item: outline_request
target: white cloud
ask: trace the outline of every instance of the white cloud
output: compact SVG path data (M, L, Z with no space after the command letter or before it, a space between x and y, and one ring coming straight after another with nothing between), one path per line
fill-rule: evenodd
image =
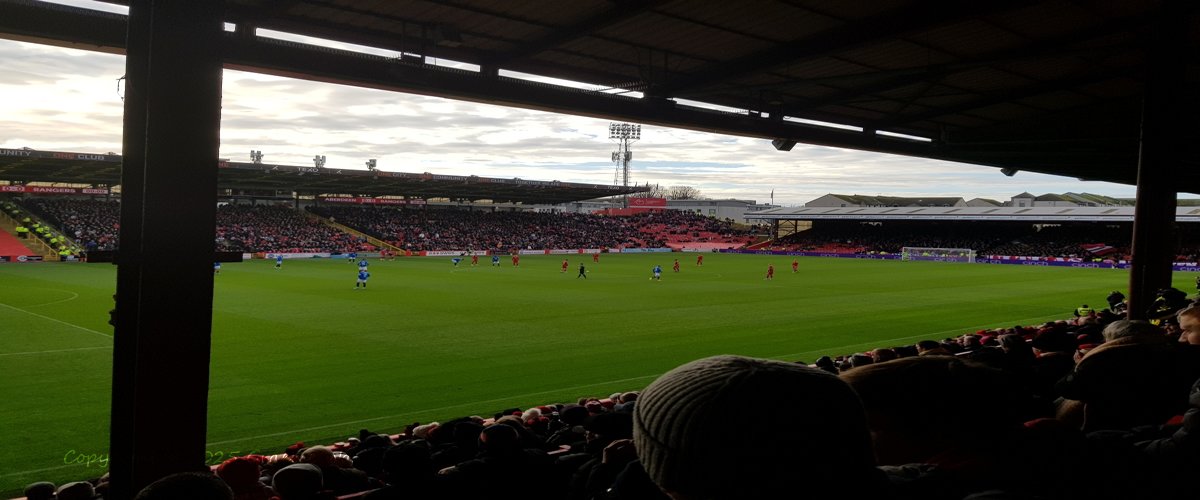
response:
M604 120L312 82L234 71L225 72L220 156L245 161L251 149L263 150L267 162L306 165L318 154L326 155L329 167L362 169L367 158L376 158L384 170L507 177L597 183L613 183L615 166L608 162L615 143L607 139L608 121ZM798 204L827 193L906 195L955 195L1004 199L1023 191L1035 193L1075 191L1133 197L1134 187L1025 173L1009 178L992 168L797 144L793 152L778 152L765 140L643 125L641 141L634 143L633 182L696 186L708 196L766 200L773 188L777 203ZM0 122L0 146L92 152L120 151L122 106L115 82L124 72L124 59L118 56L0 40L0 56L7 64L0 78L0 101L7 118Z

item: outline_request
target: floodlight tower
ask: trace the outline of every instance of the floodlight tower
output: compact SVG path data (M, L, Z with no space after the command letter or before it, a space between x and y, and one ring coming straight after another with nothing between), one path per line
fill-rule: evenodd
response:
M263 159L263 153L259 150L251 150L250 156L253 164L261 164Z
M640 139L641 128L639 124L619 123L610 123L609 132L609 138L618 142L617 150L612 153L612 160L616 165L616 170L614 176L614 184L629 188L630 166L632 158L631 143ZM628 195L623 195L623 206L628 209Z
M321 169L325 167L326 161L326 156L322 155L316 155L313 159L316 168Z

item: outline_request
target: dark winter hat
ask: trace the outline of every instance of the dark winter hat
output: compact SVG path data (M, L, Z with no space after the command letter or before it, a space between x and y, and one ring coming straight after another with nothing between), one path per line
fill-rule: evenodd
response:
M634 415L634 439L639 459L654 482L665 490L710 498L751 498L804 493L833 492L873 474L873 455L862 403L846 383L828 372L793 363L724 355L693 361L662 375L641 393Z
M632 437L632 416L628 413L606 413L589 416L583 425L584 429L588 431L605 437L611 439L626 439Z
M1066 398L1082 401L1087 404L1087 430L1107 428L1131 428L1135 426L1159 424L1187 409L1189 389L1200 375L1200 350L1193 346L1163 341L1145 342L1135 338L1125 338L1105 343L1087 353L1079 362L1072 373L1060 380L1056 385L1057 393Z
M230 487L238 491L245 491L258 484L261 473L260 462L251 458L241 457L235 457L224 461L216 470L216 475L226 482Z
M54 499L57 488L54 483L46 482L36 482L27 486L24 491L25 497L30 500L47 500Z
M290 465L276 472L273 477L272 485L281 498L308 498L323 489L323 473L317 466L305 463Z
M569 405L560 411L560 419L565 423L571 425L581 425L588 416L589 414L588 410L582 406L576 405Z
M519 448L519 435L516 429L510 426L501 424L494 424L485 428L479 436L479 450L494 453L501 453L513 451Z
M60 486L57 492L57 498L64 500L89 500L95 498L94 486L87 482L80 481L68 483Z

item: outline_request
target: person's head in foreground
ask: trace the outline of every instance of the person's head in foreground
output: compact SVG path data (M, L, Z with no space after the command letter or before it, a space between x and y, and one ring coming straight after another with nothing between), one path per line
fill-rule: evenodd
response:
M877 478L863 406L846 382L825 371L793 363L726 355L697 360L683 365L659 377L640 394L634 417L634 438L638 457L652 480L671 497L680 500L741 498L812 497L844 491L847 487L871 489Z

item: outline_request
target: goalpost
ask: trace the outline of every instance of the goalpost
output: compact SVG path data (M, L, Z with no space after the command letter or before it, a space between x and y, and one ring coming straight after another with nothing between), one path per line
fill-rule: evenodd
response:
M903 247L901 250L901 260L908 261L930 261L961 262L974 263L976 255L974 249L956 248L914 247Z

